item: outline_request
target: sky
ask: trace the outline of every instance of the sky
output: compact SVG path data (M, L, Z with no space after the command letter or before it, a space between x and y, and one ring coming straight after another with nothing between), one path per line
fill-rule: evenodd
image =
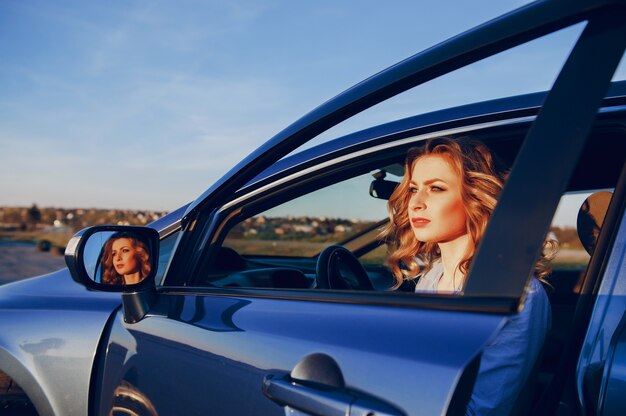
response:
M354 84L395 63L474 26L527 3L513 0L437 1L316 0L150 1L111 0L106 2L22 0L0 1L0 205L18 206L67 207L173 210L197 197L240 160L292 122ZM382 122L451 106L549 88L581 29L580 25L436 80L366 112L324 134L324 140ZM615 78L624 79L623 63Z

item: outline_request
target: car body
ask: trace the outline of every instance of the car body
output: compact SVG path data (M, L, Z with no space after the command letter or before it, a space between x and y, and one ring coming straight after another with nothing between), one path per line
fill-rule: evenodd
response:
M133 288L108 288L84 279L79 248L94 230L78 233L65 254L70 269L0 287L0 373L20 387L0 399L30 402L40 415L89 414L298 414L463 414L471 393L482 351L510 316L522 308L531 272L559 202L566 195L609 189L613 193L591 256L581 267L554 269L549 292L554 320L541 361L514 409L521 414L619 414L624 407L626 247L626 172L626 82L610 82L626 44L626 4L622 1L538 1L480 26L387 69L328 101L269 140L191 203L150 225L161 237L158 276ZM400 176L406 151L431 137L472 138L486 143L512 170L472 267L463 295L419 294L390 289L390 275L374 254L384 246L378 231L386 216L385 200L369 196L383 191L386 175ZM472 104L393 121L341 137L289 156L290 152L332 126L394 95L467 64L581 21L589 22L551 91ZM318 264L323 247L340 242L361 259L376 290L365 290L344 275L345 288L320 289ZM295 214L287 208L313 206L332 205L345 215L334 219ZM368 221L345 221L354 207L366 207Z

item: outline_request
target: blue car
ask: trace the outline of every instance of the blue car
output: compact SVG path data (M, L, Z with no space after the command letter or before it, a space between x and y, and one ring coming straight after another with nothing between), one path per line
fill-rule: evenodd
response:
M419 415L466 414L484 350L508 320L520 313L527 295L531 273L548 232L562 245L545 286L553 319L539 358L511 407L514 414L624 415L626 398L626 82L611 82L626 45L626 2L619 0L536 1L411 57L363 81L311 111L262 145L191 203L145 227L97 226L81 231L70 240L65 255L68 269L0 287L0 414L79 415ZM458 140L470 138L486 145L511 171L461 293L415 293L412 288L396 287L386 263L387 243L380 231L388 221L387 200L403 176L406 151L438 136ZM295 153L296 149L341 122L389 98L462 67L580 22L587 23L550 91L486 101L395 120L331 140ZM142 281L110 281L104 260L120 235L140 240L148 263ZM566 219L560 213L563 206L581 207Z

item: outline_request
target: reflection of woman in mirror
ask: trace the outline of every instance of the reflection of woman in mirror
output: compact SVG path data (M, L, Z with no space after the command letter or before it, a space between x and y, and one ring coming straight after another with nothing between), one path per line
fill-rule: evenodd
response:
M132 233L120 232L115 234L107 240L103 249L103 254L101 262L103 272L102 281L107 284L134 284L139 282L149 275L151 268L148 245Z
M406 282L414 284L415 292L462 293L468 271L504 183L506 172L497 168L492 155L486 146L477 142L441 138L429 140L423 147L408 150L404 178L389 199L390 222L385 232L389 242L390 252L388 263L396 280L396 288ZM549 275L545 254L537 265L521 312L510 317L504 326L482 353L479 372L467 411L471 414L509 414L538 357L550 324L550 305L546 294L539 280ZM513 276L501 276L508 279Z

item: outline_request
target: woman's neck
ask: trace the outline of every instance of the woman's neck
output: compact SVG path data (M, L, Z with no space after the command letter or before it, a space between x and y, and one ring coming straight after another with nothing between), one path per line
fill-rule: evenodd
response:
M464 274L460 269L460 264L469 252L471 244L471 239L469 234L464 234L451 241L437 243L441 254L441 260L443 268L443 275L439 281L437 290L440 291L452 292L457 291L463 286L465 278Z
M134 284L140 282L140 274L139 272L135 272L137 273L127 274L123 276L124 284Z

